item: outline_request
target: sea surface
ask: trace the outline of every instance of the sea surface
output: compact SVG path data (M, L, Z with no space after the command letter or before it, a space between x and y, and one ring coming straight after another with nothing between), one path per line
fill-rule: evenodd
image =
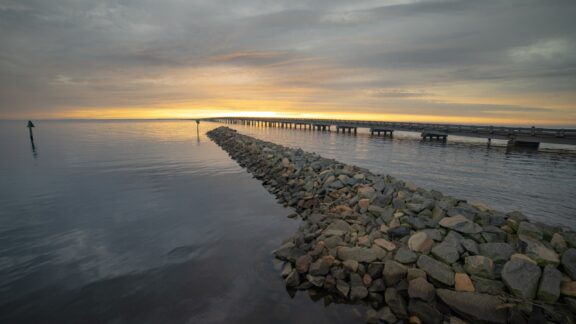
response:
M255 180L206 137L205 133L220 124L202 123L199 128L192 121L37 121L32 145L24 122L0 121L0 323L342 323L361 322L367 306L338 304L322 296L301 292L294 294L285 289L271 252L296 230L300 222L286 217L293 212L284 208ZM356 136L336 133L233 125L239 131L259 138L310 151L413 182L417 185L506 211L520 210L534 220L576 228L576 151L567 147L544 147L537 151L512 150L498 144L487 147L485 142L451 137L447 143L421 142L415 134L397 133L394 139L371 136L362 132Z

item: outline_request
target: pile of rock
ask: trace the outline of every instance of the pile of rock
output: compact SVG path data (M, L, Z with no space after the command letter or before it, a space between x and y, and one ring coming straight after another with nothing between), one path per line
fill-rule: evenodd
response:
M448 196L436 191L428 191L390 176L376 175L365 169L345 164L313 154L248 137L226 127L220 127L209 132L208 136L225 150L242 166L263 182L264 186L287 206L294 208L304 221L298 231L273 253L286 264L281 272L287 286L294 289L319 288L349 300L368 300L375 308L368 313L368 320L386 322L409 321L433 323L466 321L496 323L533 321L572 322L576 309L576 245L576 234L555 227L530 222L519 212L504 213Z

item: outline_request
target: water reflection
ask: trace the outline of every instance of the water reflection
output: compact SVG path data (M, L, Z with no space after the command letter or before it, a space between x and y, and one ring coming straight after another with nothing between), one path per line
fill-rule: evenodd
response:
M327 308L309 301L307 295L298 293L293 299L286 293L282 279L272 265L270 252L295 231L299 222L286 218L289 213L256 181L205 136L205 131L217 125L201 124L194 135L194 122L135 121L77 122L42 122L42 159L36 161L30 157L29 138L22 136L22 123L0 122L0 151L6 154L0 160L0 311L0 323L67 323L252 322L344 323L358 318L351 308L335 304Z

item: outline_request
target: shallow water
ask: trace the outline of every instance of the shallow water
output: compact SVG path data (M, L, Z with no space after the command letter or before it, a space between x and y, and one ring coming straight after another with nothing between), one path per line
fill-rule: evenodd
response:
M304 292L290 298L274 265L270 252L295 231L299 222L285 217L292 212L281 207L265 189L204 135L205 125L198 137L195 125L189 122L37 122L35 131L35 148L33 152L25 126L20 122L0 122L0 277L0 323L42 322L47 323L135 323L297 322L319 323L358 321L358 307L335 305L325 308L322 301L313 302Z
M286 290L269 253L296 230L299 221L285 218L292 211L282 208L265 189L204 135L219 124L202 123L197 134L195 123L184 121L121 121L59 122L37 122L33 149L23 122L0 122L0 323L42 322L47 323L210 323L218 322L343 323L362 321L364 306L339 305L301 291L293 298ZM506 211L518 209L535 219L575 227L576 153L555 148L536 151L510 151L503 147L486 148L485 143L455 138L445 144L421 142L411 134L399 134L392 140L361 134L357 136L285 129L236 126L240 131L264 139L317 152L326 156L412 181L418 185L489 205Z

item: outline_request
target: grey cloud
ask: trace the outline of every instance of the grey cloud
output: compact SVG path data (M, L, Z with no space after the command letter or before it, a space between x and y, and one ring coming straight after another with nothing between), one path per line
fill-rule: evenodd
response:
M385 99L400 99L404 110L443 114L449 111L457 115L462 108L416 100L431 94L405 89L426 89L432 86L495 81L502 84L501 93L576 91L576 28L572 20L576 13L576 2L556 0L473 1L469 0L375 1L285 1L245 0L241 1L65 0L0 0L0 116L15 116L22 112L57 111L63 107L140 105L175 100L193 100L210 96L201 89L177 82L165 84L159 89L158 84L134 81L178 74L179 69L192 69L215 65L242 66L265 70L268 84L289 88L309 88L309 93L296 99L300 102L315 102L333 106L341 101L343 110L372 105L375 112L398 112L386 106L377 107ZM381 102L349 102L350 92L378 89L366 96ZM512 106L512 110L538 113L537 107ZM485 113L487 108L471 106L479 114Z

